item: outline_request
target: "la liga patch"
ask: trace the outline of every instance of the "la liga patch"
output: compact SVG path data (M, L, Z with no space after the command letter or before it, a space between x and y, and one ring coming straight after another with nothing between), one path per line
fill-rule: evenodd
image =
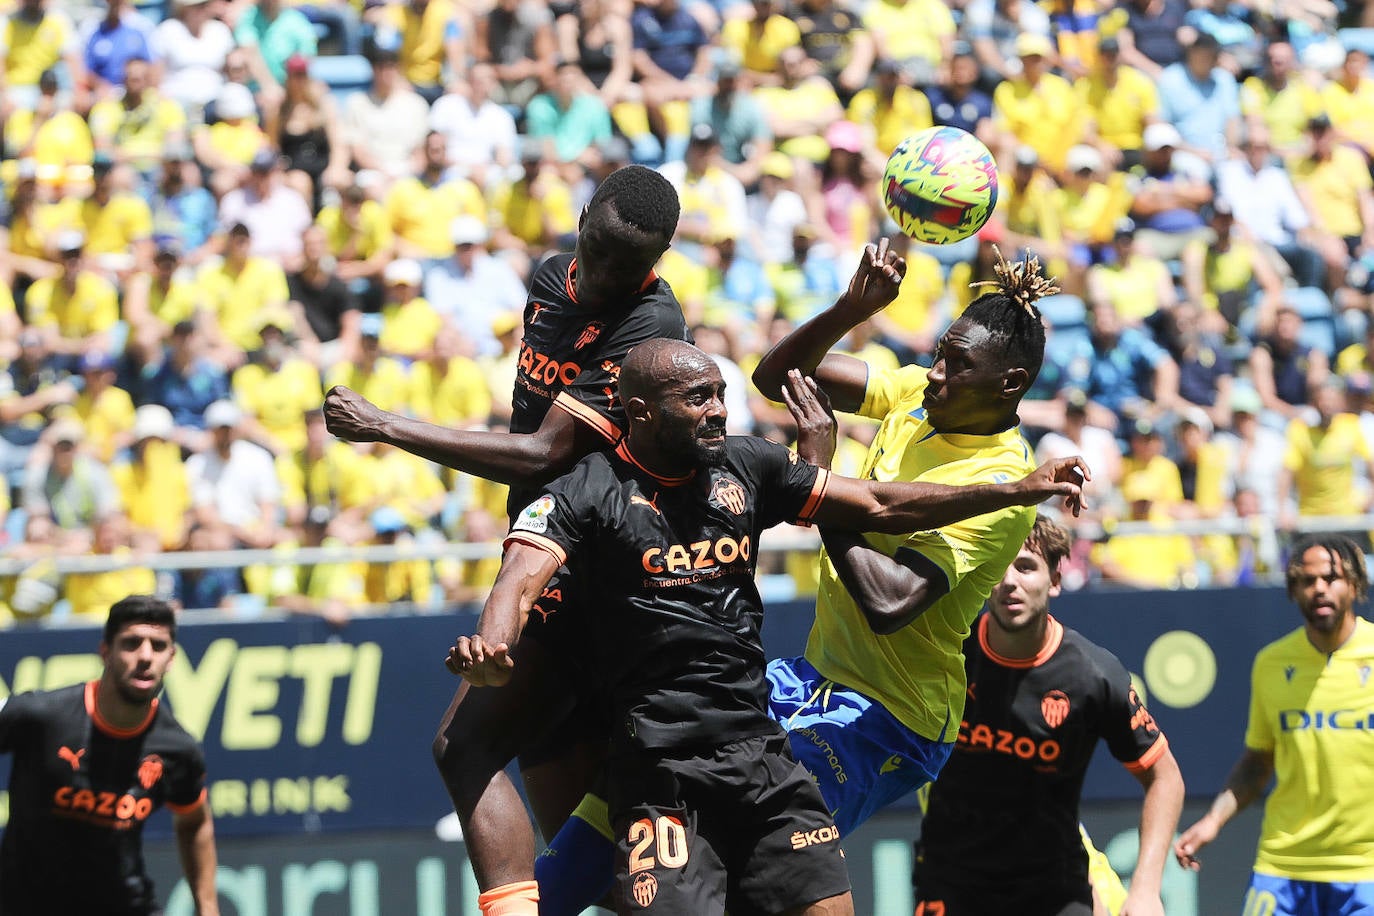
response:
M543 495L520 512L513 526L513 530L524 531L542 534L548 529L548 517L553 511L556 503L551 495Z

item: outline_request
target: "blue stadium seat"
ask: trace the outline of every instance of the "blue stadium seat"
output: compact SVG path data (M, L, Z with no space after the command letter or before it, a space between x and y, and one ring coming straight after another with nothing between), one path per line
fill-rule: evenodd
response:
M1038 300L1036 304L1043 316L1055 330L1085 326L1087 313L1086 305L1080 297L1070 294L1057 294Z
M1284 301L1295 308L1304 319L1329 318L1333 316L1333 308L1331 300L1322 289L1311 287L1289 289L1284 292Z
M1362 51L1367 55L1374 57L1374 29L1368 28L1346 28L1337 30L1337 38L1345 49Z
M1336 331L1334 319L1328 318L1313 318L1305 320L1299 338L1301 343L1324 352L1329 357L1335 358L1336 350Z
M302 4L296 8L314 25L320 56L361 54L363 36L361 25L355 12L346 5L336 5L318 6L310 4Z
M333 93L344 94L356 91L365 91L370 87L372 78L372 69L368 60L360 55L348 54L316 57L310 63L311 76L324 82Z

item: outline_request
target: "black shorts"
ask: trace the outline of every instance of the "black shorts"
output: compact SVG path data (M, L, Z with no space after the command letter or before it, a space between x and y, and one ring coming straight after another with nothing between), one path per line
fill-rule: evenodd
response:
M617 842L617 900L620 913L680 914L690 916L723 912L727 903L731 916L776 913L849 892L850 886L836 828L810 775L789 753L786 736L780 733L748 738L716 747L693 748L656 755L645 753L612 757L609 767L608 803Z
M1021 916L1093 916L1093 900L1091 887L1086 881L1070 883L1009 885L991 880L949 882L938 879L923 879L918 871L915 916L1002 916L1011 912Z

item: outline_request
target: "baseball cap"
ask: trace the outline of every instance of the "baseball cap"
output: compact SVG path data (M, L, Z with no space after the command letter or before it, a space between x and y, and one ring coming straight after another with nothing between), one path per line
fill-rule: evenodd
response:
M251 170L255 172L265 172L270 171L277 165L279 158L277 153L270 149L264 147L254 155L250 165Z
M483 244L490 238L486 225L478 218L471 216L460 216L453 220L450 226L450 237L454 245L469 244Z
M210 404L205 413L205 424L208 429L212 429L237 426L242 418L242 413L238 406L229 400L219 400Z
M215 103L215 114L222 119L234 119L251 117L255 112L256 106L251 91L242 84L230 82L225 84L220 90Z
M377 534L384 534L400 532L408 529L408 525L399 511L389 506L382 506L374 511L370 517L369 522Z
M79 252L84 248L86 240L84 234L78 230L67 230L57 234L54 243L55 249L60 253Z
M287 74L308 74L309 70L309 60L302 54L296 53L287 58L285 62L285 70Z
M136 409L133 430L133 437L135 441L150 439L170 440L175 426L172 415L166 407L156 404L147 404Z
M1233 413L1257 415L1262 412L1262 399L1256 390L1247 386L1238 386L1233 389L1230 401L1230 408Z
M1147 151L1154 151L1169 147L1176 148L1182 144L1182 138L1178 131L1173 125L1165 123L1154 123L1147 126L1143 134L1143 149Z
M391 261L384 270L383 277L385 285L402 284L413 286L418 286L422 283L423 271L420 264L412 258L402 258Z
M1130 237L1134 235L1137 227L1135 221L1127 217L1123 217L1114 225L1114 236L1119 238L1122 237Z
M706 123L699 123L692 126L690 137L690 142L694 144L703 145L712 145L718 142L717 134L710 124Z
M116 363L113 357L107 353L96 351L92 351L85 354L80 361L80 369L81 373L111 371L116 368Z
M1049 56L1053 51L1053 45L1048 37L1039 33L1027 32L1022 32L1015 41L1015 52L1018 57Z
M1151 420L1144 418L1139 418L1132 423L1130 429L1130 435L1135 436L1149 437L1161 435L1159 431Z
M1190 406L1183 409L1179 414L1178 425L1191 425L1202 431L1209 438L1213 432L1213 425L1206 411L1196 406Z
M379 313L365 313L360 317L359 326L359 332L362 337L375 339L380 337L384 327L384 317Z
M113 169L115 162L113 158L106 152L101 151L94 154L92 159L91 166L93 175L99 177L107 174Z
M1120 53L1120 41L1114 36L1109 36L1101 39L1097 48L1101 54L1112 55Z
M77 420L70 417L64 417L53 421L50 434L52 443L81 443L85 438L85 427Z
M761 174L785 180L791 179L796 173L791 159L784 153L775 150L767 154L761 167Z
M1307 127L1309 130L1320 131L1329 130L1332 126L1332 122L1328 114L1323 112L1313 116L1307 121Z
M853 153L858 153L863 149L862 132L857 124L848 120L840 120L831 124L825 134L825 140L832 150L843 150Z
M1104 161L1099 151L1094 147L1081 143L1070 148L1066 157L1067 170L1072 173L1087 170L1098 172L1104 167Z
M1029 167L1037 164L1039 160L1039 153L1032 147L1023 145L1016 148L1014 155L1014 160L1017 165Z

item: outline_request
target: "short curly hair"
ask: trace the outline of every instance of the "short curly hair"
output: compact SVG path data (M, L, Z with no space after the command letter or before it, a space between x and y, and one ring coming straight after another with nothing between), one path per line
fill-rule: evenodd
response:
M1291 596L1298 583L1302 572L1303 556L1312 548L1322 549L1327 555L1328 559L1341 577L1347 581L1357 602L1363 602L1369 594L1369 583L1364 551L1350 536L1334 533L1306 535L1293 544L1285 572L1286 586Z
M639 165L627 165L613 172L602 181L595 191L588 205L589 212L595 212L602 204L609 203L622 222L653 236L670 239L676 231L680 215L680 204L677 192L669 181L655 170Z

